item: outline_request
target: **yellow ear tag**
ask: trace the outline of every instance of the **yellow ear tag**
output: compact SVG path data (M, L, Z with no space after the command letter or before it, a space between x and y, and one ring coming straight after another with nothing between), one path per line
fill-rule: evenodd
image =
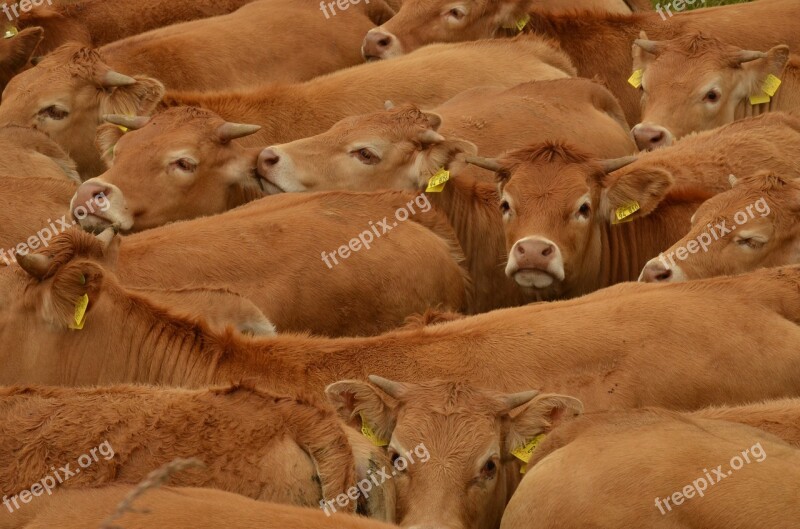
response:
M89 301L88 294L84 294L81 298L78 299L75 306L74 321L70 323L69 328L75 330L79 330L83 329L85 322L86 311L88 307Z
M639 88L642 84L643 70L637 68L633 73L628 79L628 83L635 88Z
M527 469L527 464L530 460L532 454L544 438L545 434L543 433L536 436L524 445L512 450L511 453L525 464L521 469L521 473L525 473Z
M641 208L637 201L633 201L616 209L615 214L615 218L612 220L612 224L616 224L631 221L632 219L628 218Z
M751 105L757 105L767 103L769 103L771 99L769 95L763 93L758 95L750 95L749 100Z
M3 36L4 39L8 39L13 37L17 35L19 32L17 28L13 26L9 27L11 28L6 29L6 30Z
M450 172L443 168L440 168L429 180L425 192L440 192L443 190L446 183L450 178Z
M764 82L762 86L762 91L771 97L775 95L782 81L777 77L771 74L769 74Z
M362 412L360 415L362 422L361 433L368 439L376 446L380 447L387 446L390 441L379 438L367 421Z
M126 127L119 125L116 126L124 133L128 132L129 129Z
M530 14L525 14L525 15L513 23L509 24L503 26L504 29L515 29L519 32L521 32L530 20Z

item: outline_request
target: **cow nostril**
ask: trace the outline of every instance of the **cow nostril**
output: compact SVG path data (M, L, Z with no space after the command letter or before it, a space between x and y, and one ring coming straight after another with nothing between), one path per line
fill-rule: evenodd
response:
M376 43L381 47L384 48L388 47L391 43L391 38L389 37L385 37L381 39Z
M98 189L92 193L92 197L93 199L97 199L99 197L106 197L110 194L110 190L106 189Z
M663 131L659 131L651 137L651 142L655 144L662 142L664 138L664 134Z
M542 252L542 256L546 257L550 256L553 252L553 247L550 245L548 245L548 246L544 248Z
M661 272L655 275L654 277L656 281L665 281L671 278L672 276L672 270L670 269L666 269Z
M525 250L523 246L521 245L517 245L516 247L516 251L518 254L523 255L525 254Z
M274 166L279 162L280 158L278 154L274 150L268 149L262 152L260 156L261 162L262 163L268 166Z

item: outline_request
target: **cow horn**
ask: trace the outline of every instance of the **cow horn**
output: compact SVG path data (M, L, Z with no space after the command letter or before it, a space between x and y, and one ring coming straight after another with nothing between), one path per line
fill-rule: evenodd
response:
M104 121L117 125L125 127L131 130L136 130L141 128L149 122L150 117L138 116L128 116L116 114L107 114L103 116Z
M503 402L506 410L512 410L530 401L540 393L537 389L523 392L505 395L500 398Z
M17 261L21 268L34 278L41 280L45 277L53 261L53 258L42 254L28 254L18 256Z
M735 59L738 64L742 64L751 61L768 57L767 53L757 51L745 50L740 50Z
M387 111L392 109L395 107L394 103L390 100L386 100L384 104L384 107Z
M475 156L466 156L464 160L468 163L494 172L499 172L502 168L497 159L493 158L487 158Z
M442 143L445 139L443 136L434 130L430 129L427 129L420 133L418 140L423 144L438 144Z
M381 389L386 394L398 400L402 398L406 391L404 384L387 379L374 375L369 375L368 379L373 384Z
M254 134L262 128L258 125L244 124L226 122L217 128L216 133L219 140L223 142L227 142L234 139L240 138Z
M634 44L639 47L646 52L651 54L656 55L660 52L660 44L658 41L654 41L646 39L634 39Z
M108 249L114 238L117 233L116 226L110 226L102 231L99 235L96 236L97 240L102 244L104 254L107 249Z
M737 181L738 180L736 176L732 174L729 174L728 178L729 184L733 187L736 185Z
M100 79L101 86L108 88L122 86L134 85L138 80L128 76L112 70L109 70L104 73Z
M632 163L637 160L636 156L627 156L619 158L604 160L600 162L602 169L605 174L608 174L623 167Z

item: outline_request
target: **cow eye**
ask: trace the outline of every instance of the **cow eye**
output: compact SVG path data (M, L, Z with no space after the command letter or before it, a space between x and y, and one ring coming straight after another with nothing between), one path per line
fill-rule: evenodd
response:
M39 111L39 115L53 120L63 120L69 115L68 111L62 108L55 105L51 105L44 108Z
M583 218L588 218L590 214L591 210L591 206L588 202L584 202L580 207L578 211L578 215Z
M187 173L191 173L195 171L197 167L197 164L191 160L186 158L181 158L171 163L173 166L182 171Z
M487 480L492 479L496 476L497 470L497 465L493 459L489 459L484 465L481 471L481 478Z
M373 152L366 148L362 148L352 153L359 161L367 165L374 165L380 162L380 158Z
M718 101L720 96L719 92L715 90L709 90L704 97L704 101L714 103Z
M500 209L502 214L504 215L510 212L511 208L509 203L507 200L503 200L500 205Z
M752 249L758 249L764 246L765 242L757 239L751 238L737 238L735 242L741 247Z
M462 20L466 16L466 12L461 8L453 8L448 11L447 16L453 21L458 22Z

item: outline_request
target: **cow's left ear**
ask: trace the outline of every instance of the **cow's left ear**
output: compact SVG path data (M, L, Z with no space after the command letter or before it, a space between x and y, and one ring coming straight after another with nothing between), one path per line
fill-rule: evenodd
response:
M344 380L329 385L325 391L328 400L343 421L350 426L359 430L375 444L381 446L388 444L396 423L396 413L394 407L390 405L383 392L364 382L353 380Z
M581 401L573 397L555 394L541 394L532 399L521 411L510 418L510 422L505 441L505 452L510 453L534 442L537 436L548 433L559 424L583 413L584 408Z
M523 21L527 22L530 18L528 14L533 3L533 0L500 0L498 9L494 21L497 26L503 28L510 28L519 27L517 24L523 25Z
M466 140L454 139L445 139L432 128L421 133L419 140L423 150L420 154L419 173L418 185L422 186L426 185L430 177L443 169L456 171L465 165L463 160L465 156L472 156L477 155L478 149L476 145ZM433 119L429 115L429 120Z
M780 45L772 48L764 54L762 53L742 50L737 60L742 66L747 73L749 84L749 96L763 96L765 86L771 93L767 94L772 96L777 88L768 82L771 76L781 78L785 67L788 62L790 53L789 47L785 45Z
M165 86L155 78L137 75L132 77L137 81L132 84L116 86L111 93L105 96L100 108L101 114L113 114L135 116L149 115L157 106L165 94Z
M666 196L675 181L670 172L660 168L650 168L644 169L636 168L618 175L606 176L601 197L600 211L613 224L624 222L645 216L652 212Z

